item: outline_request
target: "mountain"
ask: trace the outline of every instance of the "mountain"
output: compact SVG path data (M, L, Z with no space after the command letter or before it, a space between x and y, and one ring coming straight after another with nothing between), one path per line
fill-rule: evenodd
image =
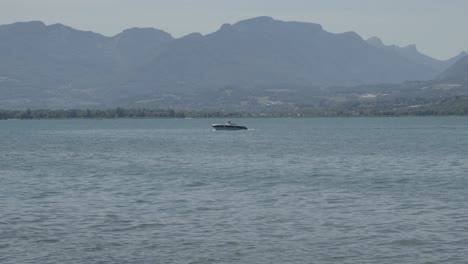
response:
M366 42L380 49L389 51L409 60L410 61L417 64L422 65L429 67L435 71L440 73L442 72L452 65L459 59L468 54L463 52L447 60L438 60L428 56L418 51L416 45L409 45L404 47L400 47L395 45L386 45L377 37L372 37L368 39L367 38Z
M174 39L171 35L163 31L152 28L133 28L125 30L121 33L113 37L111 41L111 48L115 49L115 55L120 64L124 67L131 68L135 67L148 62L152 59L158 56L162 49Z
M366 83L398 82L414 79L431 79L437 72L429 67L413 63L403 58L394 56L391 52L375 48L367 44L360 36L353 32L334 34L324 31L319 24L278 21L268 17L260 17L239 22L233 25L225 24L217 31L208 35L192 34L176 40L151 63L140 68L131 83L141 90L148 89L149 93L153 88L152 84L157 84L159 89L180 90L194 88L217 88L227 86L249 87L292 86L313 86L352 85Z
M46 77L51 81L60 79L66 75L76 75L80 76L84 74L102 75L108 72L110 67L108 60L112 59L106 47L108 39L96 33L80 31L58 24L47 26L40 22L29 22L27 23L17 23L0 27L0 54L2 63L0 65L2 74L22 79L27 78L32 74Z
M326 31L318 24L280 21L267 17L259 17L232 24L225 24L217 31L207 35L195 33L176 39L166 32L150 28L131 28L111 37L107 37L90 31L81 31L60 24L48 25L38 21L17 23L0 26L0 108L8 109L41 108L98 108L114 106L161 108L184 108L205 107L222 108L228 103L237 102L239 109L245 106L280 104L287 98L301 99L302 94L312 94L325 87L377 83L392 83L410 80L428 80L440 73L432 67L411 60L403 56L395 56L395 51L379 48L371 45L354 32L335 34Z
M110 84L115 77L146 62L156 56L162 47L173 40L169 34L155 29L129 29L113 37L107 37L93 32L77 30L60 24L46 26L43 22L33 21L0 26L0 87L3 96L0 100L0 106L7 107L36 107L59 108L82 107L101 105L101 99L97 97L97 92Z
M438 79L442 81L455 82L463 83L467 84L468 82L468 56L464 56L464 57L460 59L453 65L439 76Z

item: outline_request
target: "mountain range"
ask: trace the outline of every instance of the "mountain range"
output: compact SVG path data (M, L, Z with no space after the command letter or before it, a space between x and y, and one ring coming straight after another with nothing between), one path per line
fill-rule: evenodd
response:
M325 31L319 24L279 21L269 17L257 17L230 25L225 23L217 32L205 35L194 33L177 39L162 30L150 28L134 28L126 30L116 36L108 37L89 31L81 31L60 24L48 25L37 21L0 25L0 108L14 109L35 108L99 108L115 106L159 108L165 107L201 109L205 108L224 109L227 101L236 101L239 108L255 105L282 104L281 100L272 100L283 95L299 97L302 92L311 93L334 86L352 87L358 85L377 83L398 83L410 80L430 80L436 78L450 78L450 74L443 72L457 66L455 62L467 54L462 53L446 61L437 60L418 52L415 46L401 47L384 45L377 37L365 40L353 32L335 34Z

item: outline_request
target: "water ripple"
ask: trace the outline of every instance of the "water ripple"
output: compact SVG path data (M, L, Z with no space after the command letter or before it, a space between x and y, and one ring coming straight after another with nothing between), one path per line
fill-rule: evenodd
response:
M1 147L0 152L0 263L21 263L465 263L467 258L468 201L468 171L466 118L337 118L333 119L248 119L235 121L256 129L245 133L221 133L211 131L209 125L219 120L112 120L14 121L0 124Z

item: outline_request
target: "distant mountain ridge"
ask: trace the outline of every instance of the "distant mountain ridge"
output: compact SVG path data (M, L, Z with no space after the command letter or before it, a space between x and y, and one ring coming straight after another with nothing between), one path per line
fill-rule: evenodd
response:
M460 59L453 65L444 72L439 76L438 75L438 80L443 81L461 83L467 83L468 85L468 55L465 55L464 57Z
M382 40L377 37L372 37L366 40L368 43L380 49L387 50L395 53L409 60L414 63L427 66L438 72L442 72L452 65L458 60L468 54L464 51L463 51L457 55L447 60L441 60L435 59L422 53L418 51L416 45L414 44L403 47L401 47L394 45L385 45Z
M130 29L112 37L108 37L89 31L81 31L60 24L46 25L39 21L32 21L0 26L0 89L3 95L0 99L0 107L38 107L53 108L90 107L102 105L102 98L98 98L98 91L113 85L115 77L131 70L156 56L164 46L173 40L172 36L163 31L155 29Z
M353 32L335 34L325 31L319 24L279 21L269 17L259 17L232 24L224 24L218 31L205 35L195 33L176 39L166 32L151 28L131 28L111 37L107 37L90 31L81 31L60 24L48 25L38 21L0 25L0 108L93 108L119 105L132 106L142 106L155 108L192 103L195 97L199 105L211 104L210 93L220 91L230 94L240 90L245 94L263 90L281 90L295 93L300 89L312 90L330 86L401 82L408 80L429 80L441 73L442 66L433 66L451 62L422 63L402 55L395 56L395 49L376 47ZM430 62L435 59L416 54Z
M390 52L369 46L360 36L353 32L335 34L324 31L320 25L311 23L278 21L268 17L259 17L252 19L241 21L232 25L225 24L217 31L208 35L194 34L174 40L170 46L149 64L142 66L125 87L131 86L142 94L151 95L154 89L147 83L156 84L160 90L182 91L188 88L205 89L216 89L228 86L237 87L267 87L351 85L366 83L375 83L398 82L414 79L430 79L438 73L429 67L413 63Z

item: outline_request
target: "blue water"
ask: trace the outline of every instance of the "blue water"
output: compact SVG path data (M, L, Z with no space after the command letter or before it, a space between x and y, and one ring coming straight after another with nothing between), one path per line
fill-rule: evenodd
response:
M226 121L203 119L167 120L82 120L0 121L0 264L35 263L468 263L468 118L454 117L422 118L242 119L234 121L252 128L247 131L212 131L209 124Z

